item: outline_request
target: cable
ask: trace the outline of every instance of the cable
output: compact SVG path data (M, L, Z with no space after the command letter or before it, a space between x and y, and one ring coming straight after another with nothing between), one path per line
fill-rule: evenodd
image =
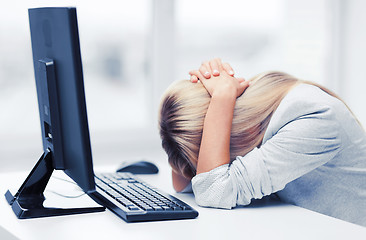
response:
M52 176L52 178L63 181L74 184L74 185L78 185L74 182L69 180L54 176Z
M86 194L85 192L79 195L72 196L70 195L64 195L59 193L52 190L46 190L46 192L49 192L57 195L62 197L69 198L78 198Z
M75 196L69 195L64 195L59 193L52 190L46 190L46 192L49 192L57 195L62 197L69 198L78 198L86 194L84 191L82 194L78 195L73 195ZM79 185L74 182L69 180L54 176L52 176L52 178L62 181L73 184L77 186Z

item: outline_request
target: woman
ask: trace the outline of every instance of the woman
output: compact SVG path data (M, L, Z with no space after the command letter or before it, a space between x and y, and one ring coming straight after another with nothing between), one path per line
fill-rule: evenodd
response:
M199 70L191 71L191 80L180 81L172 84L164 94L161 105L159 122L162 145L168 155L169 162L172 167L173 185L178 192L184 190L191 182L196 201L201 206L213 207L230 209L238 205L248 205L252 200L275 193L284 201L331 216L366 226L366 137L365 132L346 105L332 92L314 83L303 81L282 72L269 72L261 74L247 81L235 78L231 67L227 64L222 64L218 58L203 64Z

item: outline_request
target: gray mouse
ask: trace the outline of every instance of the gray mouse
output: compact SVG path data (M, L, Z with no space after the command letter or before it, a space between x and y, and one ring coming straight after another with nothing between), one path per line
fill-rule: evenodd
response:
M117 172L130 172L134 174L155 174L159 172L158 167L153 163L149 161L143 160L137 160L135 161L127 161L122 163L116 171Z

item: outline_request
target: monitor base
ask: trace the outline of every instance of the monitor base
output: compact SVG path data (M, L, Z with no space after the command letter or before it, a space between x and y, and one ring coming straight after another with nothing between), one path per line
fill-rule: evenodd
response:
M43 206L45 198L43 193L52 174L54 169L52 165L52 153L47 150L41 157L15 195L14 195L8 190L5 194L6 199L11 206L17 218L22 219L55 216L76 214L96 212L104 211L105 207L100 206L100 207L72 208L47 208Z

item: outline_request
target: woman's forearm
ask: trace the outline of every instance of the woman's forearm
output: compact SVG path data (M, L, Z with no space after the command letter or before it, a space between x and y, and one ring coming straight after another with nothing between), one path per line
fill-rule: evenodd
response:
M207 111L204 123L203 131L199 154L197 166L197 174L210 171L217 167L230 162L230 142L231 128L236 98L236 95L231 91L225 91L223 88L223 91L218 91L212 96L209 107Z
M190 180L177 173L173 171L172 170L172 175L173 189L174 187L175 191L180 192L184 190L190 182Z

